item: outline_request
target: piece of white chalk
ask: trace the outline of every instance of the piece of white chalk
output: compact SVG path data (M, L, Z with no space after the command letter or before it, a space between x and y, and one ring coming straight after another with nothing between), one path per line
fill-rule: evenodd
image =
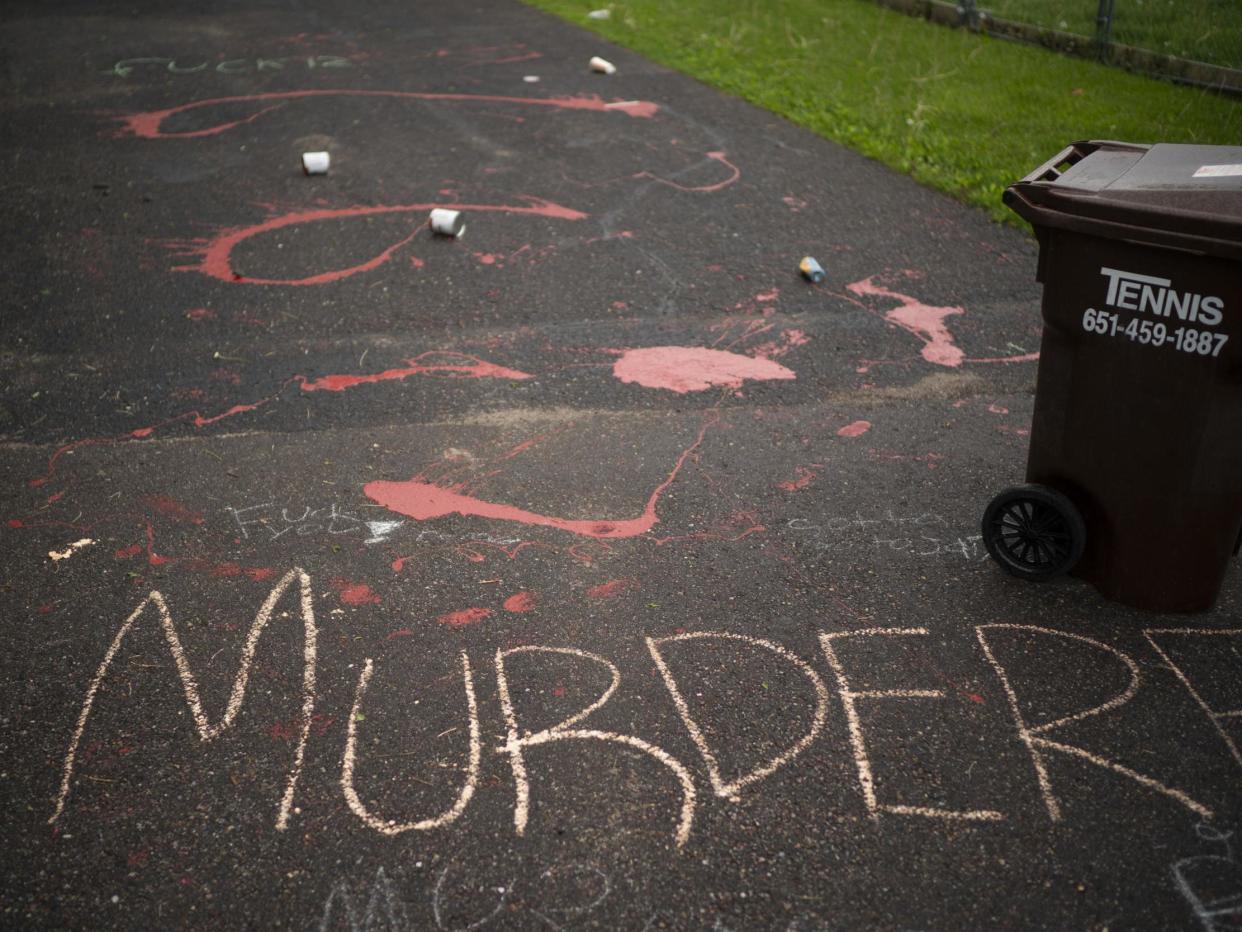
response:
M536 83L540 81L540 77L537 75L527 75L523 77L523 81L527 83Z
M592 71L609 75L614 74L617 70L615 65L608 61L600 57L596 56L591 59L589 64Z
M446 236L455 237L461 236L464 232L464 219L460 211L442 208L432 209L430 216L430 227L434 233Z
M611 9L599 9L591 11L587 14L587 18L591 20L606 20L610 19L611 13Z
M323 151L316 152L306 152L302 154L302 164L303 170L306 175L316 175L325 174L329 171L330 157L329 152Z

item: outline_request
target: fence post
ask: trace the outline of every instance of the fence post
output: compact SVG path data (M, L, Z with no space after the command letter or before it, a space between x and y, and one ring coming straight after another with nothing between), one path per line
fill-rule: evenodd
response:
M1113 22L1115 0L1099 0L1096 24L1096 34L1095 38L1097 59L1102 62L1108 60L1111 44L1111 34Z
M979 27L980 17L980 12L977 6L977 0L959 0L957 11L961 24L966 26L972 30L977 31Z

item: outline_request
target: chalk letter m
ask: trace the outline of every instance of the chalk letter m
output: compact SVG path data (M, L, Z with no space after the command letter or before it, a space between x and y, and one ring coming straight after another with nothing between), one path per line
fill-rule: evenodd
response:
M200 738L204 743L215 739L232 725L242 705L258 641L282 595L297 580L300 588L300 610L305 631L304 646L303 694L299 739L276 820L276 829L282 831L286 828L301 769L315 703L316 647L317 631L313 611L310 579L301 568L294 568L277 583L257 613L244 646L237 674L223 715L216 725L211 724L203 708L197 682L187 660L167 605L161 593L153 590L125 621L115 636L87 690L83 705L64 762L61 785L49 823L54 823L61 816L71 789L76 753L90 716L96 694L114 658L126 637L149 606L155 606Z

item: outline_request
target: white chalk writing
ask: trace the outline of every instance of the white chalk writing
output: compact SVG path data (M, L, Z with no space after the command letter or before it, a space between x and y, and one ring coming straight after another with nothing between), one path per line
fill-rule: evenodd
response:
M721 631L683 631L671 636L645 638L645 646L679 719L705 764L705 778L715 796L735 804L746 791L807 756L823 735L830 702L827 683L810 663L775 641ZM1099 751L1053 738L1072 724L1093 718L1115 722L1141 687L1140 667L1131 656L1101 641L1068 632L1022 624L987 624L974 627L975 640L1007 701L1008 717L1030 760L1045 810L1054 823L1067 817L1049 767L1054 753L1082 761L1174 802L1202 818L1211 818L1211 809L1188 793ZM535 749L562 741L639 752L662 766L681 796L674 804L672 835L679 850L689 843L698 803L695 779L688 768L665 749L638 735L590 727L590 722L617 694L623 681L619 668L605 657L576 648L527 644L495 652L496 694L505 728L497 754L505 760L513 779L513 827L519 837L529 830L532 783L529 772ZM213 722L204 708L201 691L166 598L152 590L122 622L89 681L65 756L49 822L64 819L79 765L79 751L102 685L135 627L152 612L170 652L199 740L210 743L233 727L244 703L260 640L279 602L297 585L303 638L300 716L289 737L298 736L274 824L283 831L290 820L313 722L324 717L316 714L317 638L310 577L295 567L276 584L259 609L246 636L223 715ZM909 804L881 798L864 715L866 704L882 701L916 703L947 698L943 690L922 685L877 689L855 686L873 671L880 647L929 637L928 628L873 628L818 633L818 642L840 702L863 803L870 818L893 815L992 823L1005 817L997 810ZM709 744L705 702L686 687L697 678L694 665L721 656L720 649L731 645L746 663L782 664L792 673L775 681L786 692L778 698L785 708L805 708L803 723L784 744L725 776L724 733L715 727ZM366 827L384 836L445 829L457 823L475 796L484 762L475 676L467 650L458 652L465 701L464 764L456 797L437 813L416 818L379 813L358 788L364 736L390 733L370 721L392 705L372 698L370 716L364 710L379 665L369 656L361 665L345 732L339 786L348 808ZM1113 695L1076 704L1060 695L1053 715L1026 696L1020 669L1001 660L1021 640L1040 642L1043 650L1077 651L1093 674L1082 681L1098 685L1100 663L1111 664L1126 680ZM607 685L567 717L537 731L522 725L542 710L537 704L519 708L514 695L537 696L539 692L515 683L515 673L528 675L533 657L566 659L580 666L575 681L589 680L593 669L607 674ZM1147 638L1225 741L1209 748L1236 760L1237 748L1221 726L1235 711L1210 704L1203 691L1208 683L1200 656L1193 681L1185 664L1174 664L1169 644L1178 638L1207 652L1242 631L1197 629L1148 629ZM342 891L331 908L354 916L366 913ZM746 760L749 743L727 748L730 758ZM544 923L554 924L571 918L551 906ZM386 894L370 898L376 910L389 910ZM385 809L400 809L400 802L385 798Z
M335 504L313 508L309 506L294 507L278 506L273 502L251 506L227 509L243 538L250 539L252 535L261 539L276 540L291 535L301 537L323 535L361 537L366 544L383 543L407 522L400 520L369 520Z
M1222 831L1201 823L1195 829L1202 840L1220 844L1223 850L1221 854L1200 855L1179 859L1170 868L1178 890L1190 905L1205 932L1214 932L1219 929L1236 929L1242 920L1242 866L1235 860L1230 842L1232 832Z
M786 525L807 548L821 555L866 552L924 558L940 557L972 561L988 559L981 535L973 533L952 534L947 519L938 514L928 512L915 515L894 515L890 510L880 517L866 517L857 513L852 517L836 516L817 523L805 518L790 519Z
M203 61L191 64L167 57L139 57L120 60L102 74L127 78L139 68L175 74L200 74L206 72L225 74L238 74L281 71L287 68L309 70L319 68L340 69L354 66L349 58L342 55L320 55L222 59L214 63Z

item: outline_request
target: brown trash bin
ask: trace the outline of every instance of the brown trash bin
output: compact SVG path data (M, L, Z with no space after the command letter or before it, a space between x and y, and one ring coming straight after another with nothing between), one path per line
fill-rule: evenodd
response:
M984 515L984 540L995 559L1015 575L1038 579L1068 571L1094 584L1104 597L1145 610L1197 612L1213 606L1231 559L1242 544L1242 147L1078 142L1004 192L1004 203L1033 225L1040 246L1037 279L1043 284L1043 333L1027 471L1028 485L1000 493Z

